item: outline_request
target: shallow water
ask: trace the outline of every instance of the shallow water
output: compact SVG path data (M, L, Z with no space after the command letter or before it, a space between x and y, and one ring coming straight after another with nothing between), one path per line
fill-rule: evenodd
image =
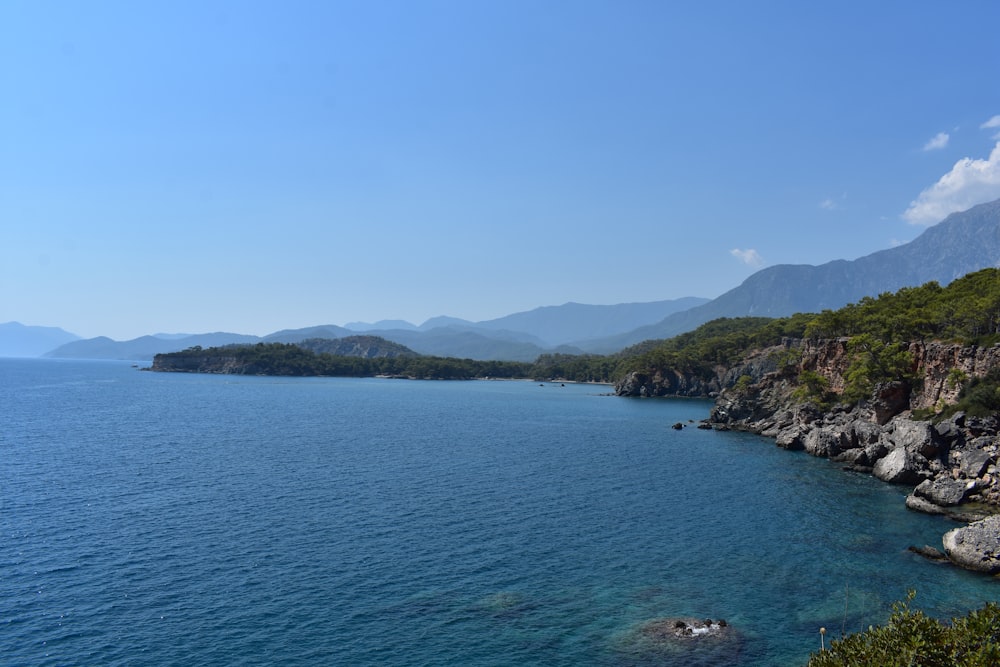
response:
M467 665L783 665L804 663L825 625L828 639L885 620L891 603L915 587L918 607L937 616L957 615L997 597L994 581L923 560L905 551L910 544L938 544L949 523L904 509L905 490L842 471L827 461L776 449L768 439L669 426L706 417L709 404L701 401L631 400L607 396L608 387L521 382L433 382L322 378L300 379L144 373L120 363L0 359L0 653L9 664L318 664ZM679 646L648 641L641 628L654 619L674 616L726 618L738 637L724 646Z

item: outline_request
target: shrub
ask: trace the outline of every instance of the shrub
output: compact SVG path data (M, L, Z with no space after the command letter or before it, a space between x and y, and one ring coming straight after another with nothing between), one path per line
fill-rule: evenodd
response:
M1000 664L1000 606L992 602L962 618L952 620L950 624L943 623L909 607L915 595L911 590L906 601L893 604L893 613L886 624L831 642L829 648L811 655L807 667L990 667Z

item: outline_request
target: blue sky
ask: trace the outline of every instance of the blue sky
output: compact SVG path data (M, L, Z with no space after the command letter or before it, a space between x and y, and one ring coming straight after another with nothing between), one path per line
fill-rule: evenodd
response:
M261 334L284 328L400 317L416 323L441 314L478 320L569 301L600 304L720 295L766 265L851 259L910 240L951 211L1000 197L1000 56L995 45L1000 5L992 0L941 2L396 1L62 2L5 0L0 11L0 320L62 327L81 335L129 339L146 333L228 331Z

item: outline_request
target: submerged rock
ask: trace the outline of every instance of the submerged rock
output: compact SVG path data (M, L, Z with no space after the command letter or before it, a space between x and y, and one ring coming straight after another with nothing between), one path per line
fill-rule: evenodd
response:
M925 544L923 547L909 546L908 551L919 555L929 560L937 562L947 561L948 557L946 554L935 548Z
M743 636L724 620L702 619L687 617L669 617L650 620L633 629L623 639L619 647L621 651L642 664L683 665L687 667L729 664L736 664L743 644Z
M907 496L905 502L905 506L911 510L934 515L943 515L947 512L944 508L924 498L919 496L914 493Z

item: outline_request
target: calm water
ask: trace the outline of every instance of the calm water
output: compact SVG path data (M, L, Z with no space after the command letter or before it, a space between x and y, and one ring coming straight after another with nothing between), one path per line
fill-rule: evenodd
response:
M805 455L785 453L766 440L741 434L670 428L673 422L702 419L710 406L706 402L631 400L601 395L609 388L520 382L423 382L380 380L256 378L145 373L120 364L0 359L0 663L14 665L319 665L800 665L818 645L820 625L834 637L886 619L889 604L915 587L918 607L948 617L997 598L996 582L925 561L905 551L910 543L936 545L949 523L905 511L902 491ZM682 654L644 640L637 629L650 620L675 615L724 618L739 631L740 641L724 650Z

